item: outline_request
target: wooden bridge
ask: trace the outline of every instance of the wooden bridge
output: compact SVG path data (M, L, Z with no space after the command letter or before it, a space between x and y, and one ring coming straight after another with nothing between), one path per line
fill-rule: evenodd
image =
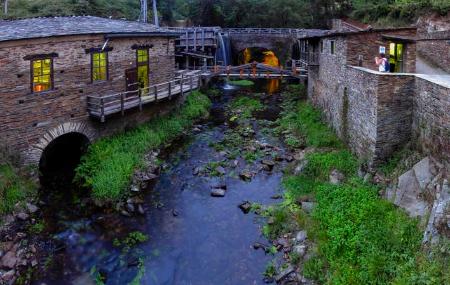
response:
M291 68L285 69L282 67L275 67L261 63L255 62L237 66L217 66L203 67L201 75L205 77L213 77L217 76L226 77L251 78L283 78L288 77L295 78L299 79L307 77L307 70L302 68L300 61L292 61Z
M216 66L204 67L200 70L184 71L179 71L175 79L162 83L151 85L149 87L102 96L87 95L88 113L93 117L99 118L101 122L105 122L106 116L118 113L125 114L125 111L136 108L142 111L142 106L153 102L157 102L164 99L170 99L174 96L183 94L201 87L202 78L206 79L219 76L221 77L240 78L255 78L280 79L289 77L298 79L307 77L306 70L302 69L299 62L294 64L291 69L284 69L281 67L275 67L255 62L238 66Z
M175 79L162 83L151 85L145 88L138 88L135 90L117 93L104 96L98 96L88 95L87 98L88 111L91 116L98 118L103 122L105 122L105 117L113 114L120 113L124 115L126 110L137 108L141 111L143 105L165 99L170 99L176 95L182 95L187 92L197 89L200 85L201 76L200 71L180 71Z

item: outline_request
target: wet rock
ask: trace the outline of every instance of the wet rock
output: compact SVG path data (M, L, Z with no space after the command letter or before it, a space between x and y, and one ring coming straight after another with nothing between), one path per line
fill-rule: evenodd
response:
M285 248L289 247L289 243L287 239L285 238L279 238L275 241L275 245L278 246L282 247L280 248Z
M17 232L16 235L16 240L20 240L25 238L27 235L26 233L22 232Z
M304 231L300 231L296 234L295 241L297 243L302 243L306 240L307 236L307 232L303 230Z
M125 210L122 210L120 211L121 215L128 217L131 217L131 214Z
M37 206L30 203L27 203L27 209L30 214L32 214L36 213L39 209Z
M7 282L6 285L9 282L13 281L13 280L15 276L16 272L13 268L12 270L10 270L6 272L2 275L0 276L1 278L0 280Z
M372 183L373 179L373 177L371 173L366 173L363 178L363 181L366 183Z
M19 220L24 221L28 220L30 216L27 214L23 212L22 212L18 214L17 213L16 218Z
M252 179L253 175L253 173L252 173L248 170L243 170L239 175L240 178L245 181L250 181Z
M130 188L131 191L134 192L139 192L140 190L140 188L136 185L132 185Z
M410 170L405 173L399 177L397 189L395 195L394 204L403 208L413 217L424 216L427 211L428 207L427 203L419 198L422 191L419 182L415 175L414 170Z
M219 154L221 156L226 156L228 153L225 151L220 151Z
M3 256L0 262L0 267L6 268L9 269L13 269L18 262L18 260L16 256L16 252L12 251L9 251Z
M243 212L246 214L250 212L252 205L249 201L245 201L238 206L242 211Z
M6 225L13 223L15 220L14 216L12 215L6 215L5 217L4 215L3 221L5 224Z
M130 203L127 203L126 207L128 212L133 213L135 212L135 208L134 204Z
M253 245L253 247L255 250L262 249L266 252L268 252L270 247L270 246L257 242L256 241Z
M236 167L240 166L239 165L239 161L238 160L234 160L233 162L233 166Z
M276 222L275 221L273 217L269 217L267 221L267 224L272 225Z
M172 210L172 215L175 217L179 216L179 212L175 209Z
M268 167L273 168L275 166L275 162L271 160L262 160L262 164L265 165L270 166Z
M145 211L142 205L140 203L137 207L137 211L140 215L144 215L145 213Z
M274 194L276 195L272 195L270 198L275 200L280 199L282 199L283 196L280 194Z
M213 188L211 191L211 196L214 197L224 197L225 195L225 190L221 189L217 189Z
M275 276L275 279L277 283L282 281L284 279L290 274L295 271L295 268L290 264L289 264L286 269L285 269L279 273L279 274Z
M148 182L157 178L158 178L158 175L157 175L153 173L149 173L142 176L142 181L144 182Z
M329 182L334 185L338 185L342 183L344 181L345 177L341 172L335 169L330 173L329 178Z
M38 265L38 261L36 259L32 259L30 264L31 264L32 267L36 267Z
M268 172L272 171L273 168L267 165L262 165L260 169L263 170L268 171Z
M294 159L294 157L290 155L287 155L283 158L288 162L292 162Z
M201 131L201 129L197 127L195 127L195 129L194 127L192 131L195 133L200 133Z
M193 170L193 175L195 176L199 175L201 171L201 167L195 167Z

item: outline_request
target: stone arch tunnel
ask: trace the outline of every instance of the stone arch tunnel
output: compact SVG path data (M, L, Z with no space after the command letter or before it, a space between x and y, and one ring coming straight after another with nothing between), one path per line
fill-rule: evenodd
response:
M283 65L292 58L292 48L297 41L296 37L289 35L266 35L263 37L257 34L244 34L234 33L230 34L232 53L236 55L246 48L254 47L263 48L267 50L273 51L279 60L280 64Z

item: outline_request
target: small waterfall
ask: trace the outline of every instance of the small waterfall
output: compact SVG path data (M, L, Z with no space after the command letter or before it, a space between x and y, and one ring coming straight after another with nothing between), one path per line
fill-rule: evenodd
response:
M228 36L227 35L223 35L219 31L218 35L219 43L220 45L218 50L217 51L217 58L223 62L224 66L231 64L231 49L230 40Z

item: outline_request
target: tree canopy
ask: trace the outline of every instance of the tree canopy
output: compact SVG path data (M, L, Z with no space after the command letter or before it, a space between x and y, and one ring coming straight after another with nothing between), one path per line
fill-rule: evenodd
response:
M165 24L170 25L174 24L175 20L185 20L194 25L232 27L323 27L327 25L327 20L335 17L348 16L370 23L388 24L412 23L421 13L436 12L443 14L450 12L450 1L446 0L158 0L159 16ZM118 18L137 19L139 15L140 5L140 0L9 0L9 14L3 17L16 18L43 16L80 15L89 15ZM152 21L151 13L148 20Z

